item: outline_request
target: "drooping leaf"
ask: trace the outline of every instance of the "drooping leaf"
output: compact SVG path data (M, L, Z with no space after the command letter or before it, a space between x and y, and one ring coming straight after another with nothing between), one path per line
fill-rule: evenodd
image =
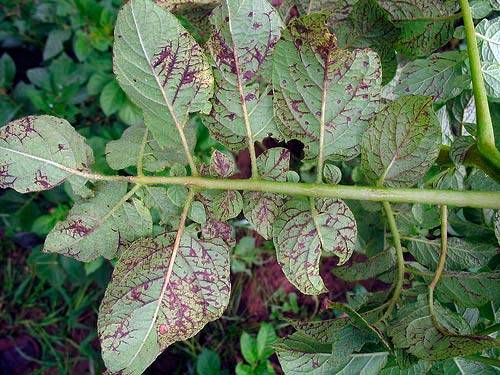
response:
M391 20L401 29L401 33L395 45L397 50L410 57L419 57L431 54L434 51L445 44L452 38L454 29L454 15L457 6L455 1L439 0L378 0L381 6L389 12Z
M405 349L417 358L429 360L437 360L473 354L488 348L499 347L500 342L488 336L476 336L470 335L470 328L461 316L445 309L435 302L435 309L439 323L453 334L445 335L436 329L430 315L426 296L419 296L418 301L407 305L400 310L397 316L387 327L387 332L396 348Z
M170 142L163 148L159 146L158 142L153 139L146 127L139 125L127 128L120 139L109 142L106 146L106 160L110 167L116 170L124 169L128 167L137 165L138 158L140 154L143 142L144 142L143 164L145 170L153 172L161 171L175 163L187 164L186 158L183 150L174 141ZM188 134L188 139L192 148L194 148L194 144L196 139L194 134ZM190 128L187 128L188 133Z
M150 235L152 230L152 219L149 211L140 200L132 198L130 202L124 200L127 193L127 183L121 182L98 183L95 194L92 198L79 201L72 207L66 220L57 223L46 239L43 251L48 252L54 252L73 257L81 261L90 261L102 256L109 259L114 258L119 250L123 249L136 239Z
M321 148L325 159L350 159L359 154L361 137L368 124L368 119L378 110L381 79L380 60L375 52L365 49L344 50L337 48L337 43L334 35L330 33L324 23L325 19L320 13L293 21L289 29L277 45L274 55L273 73L274 99L275 112L278 119L278 127L286 139L298 139L305 144L305 158L309 160L317 157ZM324 141L320 144L321 128L324 130Z
M375 277L385 272L394 267L396 261L395 252L393 248L387 250L368 259L364 262L359 263L355 263L351 265L346 265L333 269L332 272L335 276L339 277L348 282L367 279Z
M247 120L253 140L258 141L271 134L278 135L273 117L272 104L272 98L269 86L260 87L259 80L264 73L264 68L268 64L275 45L280 37L282 22L276 10L265 0L248 1L224 0L212 13L210 20L215 29L208 45L212 55L217 72L215 76L216 80L216 92L213 101L213 109L210 116L205 118L205 123L214 137L228 147L234 150L239 150L247 145Z
M448 238L448 251L445 265L445 269L452 271L476 270L485 266L494 255L498 253L498 249L493 245L482 243L473 243L469 241L455 237ZM423 238L406 238L408 249L418 262L432 270L436 269L438 263L440 251L440 239L430 240Z
M463 272L447 271L442 273L440 280L435 289L435 294L439 301L446 303L454 303L462 307L479 307L489 302L500 303L500 271L472 273L474 272ZM414 263L410 267L420 270L418 274L428 283L430 283L433 277L433 273L425 269L423 266Z
M432 108L432 98L420 96L405 96L396 101L389 104L370 121L370 125L363 137L361 159L361 164L366 176L370 181L393 187L408 187L414 185L427 171L437 158L441 141L441 133L440 126Z
M121 256L114 270L112 280L107 289L100 308L98 324L104 361L109 370L126 374L141 374L165 348L177 341L185 340L195 335L207 323L220 317L228 303L230 290L229 271L229 254L228 249L222 240L200 240L186 233L182 236L179 249L170 278L166 281L166 275L175 236L168 234L137 241Z
M319 274L319 266L321 255L335 255L339 257L339 264L345 263L353 253L357 231L356 224L352 213L346 204L341 200L329 199L319 199L293 198L284 205L273 226L273 239L276 249L277 259L289 281L305 294L319 294L327 291Z
M272 227L280 210L286 199L286 196L279 194L247 191L243 193L243 212L245 217L256 231L266 239L272 238ZM260 177L266 180L283 181L287 181L287 172L289 171L290 153L287 149L281 148L272 148L259 155L257 162L258 170Z
M470 87L470 78L462 73L462 65L468 56L465 52L453 51L434 54L427 58L413 61L403 67L395 91L396 94L403 95L413 94L431 96L438 103L443 103L460 94L466 88Z
M210 68L201 48L173 15L150 0L132 0L125 4L119 13L115 30L114 59L114 70L120 85L127 95L143 110L145 124L161 147L171 145L172 140L180 146L179 132L183 131L186 126L190 113L197 112L207 113L211 110L209 100L213 92L213 79Z
M78 171L86 172L88 168L93 162L92 151L85 141L66 120L50 116L29 116L13 121L0 129L0 188L12 188L22 193L46 190L54 187L69 179L82 185L86 179L71 177Z

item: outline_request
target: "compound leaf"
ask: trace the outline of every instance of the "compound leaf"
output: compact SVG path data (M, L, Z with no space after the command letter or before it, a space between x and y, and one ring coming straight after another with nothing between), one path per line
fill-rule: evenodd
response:
M266 239L272 238L272 227L280 210L286 199L285 195L271 193L247 191L243 193L243 212L246 218L255 230ZM268 180L283 181L287 181L287 172L289 171L290 153L287 149L278 147L267 150L257 158L258 171L261 178Z
M371 120L370 125L363 137L361 159L361 164L366 176L370 181L393 187L408 187L414 185L427 171L435 161L439 153L439 147L441 143L441 131L440 126L432 107L432 98L420 96L405 96L396 101L389 104Z
M445 269L450 271L475 270L486 266L491 258L498 253L497 248L493 245L482 243L475 243L456 237L448 238L448 251L445 265ZM424 238L415 238L405 238L407 241L407 248L419 263L433 270L437 268L440 250L440 239L431 240Z
M104 361L109 370L126 374L141 374L164 349L175 342L188 339L200 331L207 323L220 317L229 302L230 285L229 276L229 251L223 241L218 239L201 240L186 233L182 237L170 278L166 277L175 235L166 234L137 241L120 257L100 307L98 325Z
M452 51L434 54L425 59L416 60L405 65L402 70L395 91L396 94L403 95L414 94L419 95L432 96L435 102L440 103L445 102L458 95L470 85L470 78L462 73L462 66L467 57L466 52Z
M319 294L327 291L319 274L319 266L321 255L335 255L339 257L339 264L346 262L353 252L357 233L356 223L352 212L343 201L332 199L319 199L293 198L284 205L273 226L273 238L278 260L287 278L304 294Z
M210 20L215 29L208 46L213 58L215 67L219 70L215 73L216 83L216 92L213 101L213 109L210 116L205 118L205 123L214 137L228 147L234 150L238 150L245 147L248 133L246 125L247 120L253 140L258 141L271 134L278 135L273 117L272 100L269 86L260 87L259 80L264 73L265 67L269 62L276 43L280 37L282 22L276 10L265 0L248 1L224 0L212 13Z
M397 50L410 57L418 57L428 55L438 48L447 43L453 36L455 19L453 18L456 8L456 2L444 0L378 0L380 4L390 15L390 19L401 29L401 33L395 45Z
M365 49L344 50L338 48L335 36L329 32L325 24L325 15L316 14L293 21L289 29L278 43L275 50L273 68L274 103L279 129L286 139L298 139L305 144L305 159L310 160L316 158L322 148L325 159L350 159L359 154L359 146L362 134L368 125L368 120L379 108L379 100L381 81L381 73L380 60L375 52ZM320 143L322 128L324 132L324 142Z
M92 149L85 143L85 139L65 120L45 115L43 116L28 116L11 122L0 129L0 188L12 188L21 193L48 190L62 183L68 179L81 185L85 183L85 179L73 175L79 171L85 172L93 162Z
M160 147L157 141L153 139L148 129L142 125L138 125L127 128L123 133L120 139L109 142L106 146L105 152L108 165L114 170L118 170L137 165L138 159L141 152L142 145L144 142L143 165L145 170L153 172L159 172L176 163L183 164L187 163L184 152L174 141L170 141L164 148ZM186 132L190 143L191 150L194 149L196 138L194 133L192 134L191 128L186 128Z
M134 199L128 203L127 182L107 182L105 183L98 183L94 197L84 200L78 201L71 209L66 220L57 223L46 239L43 251L48 252L54 252L73 257L81 261L90 261L100 256L110 259L115 257L120 249L124 248L131 242L137 239L151 234L152 228L152 218L148 210L141 201Z
M408 304L399 311L397 316L387 327L387 332L396 348L407 350L417 358L429 360L437 360L473 354L481 351L487 348L500 347L500 342L488 336L469 336L470 328L464 319L459 315L455 314L435 303L435 307L437 318L440 324L452 333L446 336L436 329L430 315L426 297L421 295L415 303Z
M213 93L213 78L210 67L201 48L173 15L150 0L132 0L125 4L119 13L115 29L114 56L114 70L120 85L133 102L143 109L145 124L161 147L170 146L173 139L179 146L180 142L179 133L184 131L190 113L197 112L208 113L211 107L209 101Z

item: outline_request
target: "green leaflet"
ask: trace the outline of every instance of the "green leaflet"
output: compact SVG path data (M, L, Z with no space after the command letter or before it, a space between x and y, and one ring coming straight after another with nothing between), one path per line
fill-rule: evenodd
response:
M443 103L460 94L462 91L470 86L470 78L466 75L462 74L462 66L467 58L467 52L451 51L434 54L427 58L411 62L404 66L399 77L398 84L395 89L395 93L399 95L406 95L410 94L432 96L436 103Z
M500 64L500 16L490 20L486 19L482 20L476 27L476 31L478 39L478 43L480 48L480 52L482 60L486 62L495 62Z
M393 187L409 187L414 185L427 171L437 158L441 141L441 133L440 126L432 108L432 98L420 96L405 96L396 101L389 104L370 121L370 125L363 137L361 159L362 168L368 180L383 185Z
M398 366L384 367L378 375L420 375L427 374L431 367L431 363L424 361L420 361L408 368L402 369Z
M243 212L245 217L256 231L266 239L272 238L272 227L287 196L278 194L247 191L243 193ZM283 181L287 181L287 172L289 171L290 157L290 153L287 149L278 147L267 150L257 158L257 164L260 177L266 180Z
M441 325L451 332L459 332L459 334L444 335L434 327L429 311L426 296L421 295L416 303L406 305L398 312L397 316L387 327L387 332L396 348L407 350L417 358L429 360L437 360L477 353L487 348L500 347L500 342L488 336L476 336L468 335L470 328L462 317L446 309L435 303L437 317Z
M457 5L455 1L451 0L378 0L379 4L390 14L390 19L401 29L401 33L395 45L397 50L410 57L418 57L428 55L448 42L452 37L454 29L454 21L459 17L454 17Z
M0 129L0 188L12 188L21 193L48 190L62 183L69 178L71 182L81 186L86 182L84 178L74 176L78 171L85 172L93 162L92 150L85 141L66 120L44 115L45 116L28 116L11 122Z
M205 208L208 219L218 221L226 221L239 215L243 208L243 199L241 193L233 190L229 191L219 190L206 190L196 194L196 200L202 203ZM209 174L213 177L226 178L230 177L236 173L236 165L232 155L223 153L215 149L212 155L209 166L202 165L201 170L202 174Z
M486 365L462 358L456 357L457 358L450 359L443 362L442 366L443 372L447 375L464 375L468 374L491 375L498 375L498 369L494 367Z
M500 63L494 63L486 62L482 64L482 72L486 88L487 94L491 99L498 101L500 100Z
M456 237L448 238L448 249L445 267L446 270L456 271L471 270L476 270L487 265L490 259L499 252L495 246L490 244L480 243L475 243L462 239ZM440 239L430 240L423 238L404 238L407 242L407 247L410 252L420 264L424 265L432 270L436 270L440 252Z
M276 250L277 258L288 280L303 293L313 295L323 293L326 289L319 274L319 263L322 255L335 255L339 257L339 265L345 263L350 257L354 249L357 232L356 222L350 209L342 200L324 199L291 198L283 207L273 226L273 239Z
M361 137L367 126L368 120L378 109L381 80L380 60L374 52L366 49L345 50L337 48L335 36L329 32L324 23L324 15L317 14L293 21L289 30L277 44L274 55L273 71L274 103L279 129L286 139L298 139L305 144L305 159L310 160L316 158L322 149L324 159L350 159L358 155ZM323 130L325 139L320 139Z
M341 181L342 177L342 173L340 169L336 166L332 164L325 164L323 170L323 178L326 183L336 185L334 184L338 184Z
M180 134L182 134L189 118L189 113L197 112L208 113L211 107L209 101L213 93L213 79L209 64L200 47L172 14L156 5L150 0L132 0L125 4L119 13L115 29L114 56L114 71L120 85L132 101L143 110L145 124L161 147L170 146L172 141L180 145L181 141Z
M179 223L179 218L183 209L175 205L167 195L167 189L164 187L143 186L136 194L141 197L146 207L156 213L160 219L160 224L168 225L173 228L177 228Z
M54 252L73 257L81 261L90 261L102 256L109 259L114 258L119 250L126 248L133 240L150 235L152 230L152 219L149 211L140 200L132 198L130 203L131 194L127 192L127 183L121 182L109 182L105 183L98 183L94 197L76 202L65 220L57 223L46 239L44 246L44 252Z
M248 136L254 141L259 141L271 134L278 136L275 123L273 119L272 98L269 87L260 87L259 80L265 70L276 43L280 37L282 22L276 10L266 0L240 0L224 0L212 13L210 20L215 29L208 44L215 66L219 70L215 73L216 83L216 92L213 101L213 109L209 117L205 117L204 121L213 136L222 143L233 150L238 150L246 146Z
M462 307L478 307L490 302L496 303L500 302L500 271L471 273L473 272L464 272L444 271L436 287L435 294L439 301L446 303L454 303ZM416 275L422 276L426 283L430 283L433 277L432 273L416 263L412 263L409 268L415 270Z
M359 280L363 280L375 277L389 270L395 266L396 260L394 248L391 248L366 260L365 262L357 263L348 266L346 265L333 269L332 272L335 276L339 277L346 281L350 282Z
M220 317L228 304L230 291L229 270L229 251L223 241L218 239L201 240L188 234L183 235L170 279L165 280L175 235L165 234L154 238L149 238L135 242L120 258L115 268L112 278L100 307L98 325L104 361L109 370L126 374L141 374L165 348L177 341L185 340L195 335L207 323Z
M106 161L112 169L118 170L137 165L138 159L144 142L144 154L143 161L144 169L148 171L155 172L161 171L171 166L176 163L183 164L187 164L186 158L182 149L174 141L170 141L163 149L159 146L158 142L153 139L146 127L142 125L128 127L123 133L121 138L117 140L109 142L106 146ZM188 134L188 139L191 149L194 149L194 145L197 137L193 134ZM187 127L186 132L192 133L192 129Z

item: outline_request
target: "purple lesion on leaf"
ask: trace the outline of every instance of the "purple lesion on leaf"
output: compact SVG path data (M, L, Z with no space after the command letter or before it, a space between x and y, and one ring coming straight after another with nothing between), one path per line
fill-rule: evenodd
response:
M13 187L14 184L17 179L18 178L14 176L9 173L9 164L4 164L0 166L0 188L6 188Z
M129 319L125 319L120 322L116 328L113 333L106 335L102 337L101 342L105 343L108 350L115 352L118 352L118 347L123 343L127 343L126 338L132 334L133 330L129 330L130 323Z
M87 227L83 222L82 219L78 219L68 224L64 229L63 227L63 231L67 232L67 234L74 238L79 237L83 237L87 235L92 232L92 228Z
M58 144L58 148L56 152L56 153L63 152L61 151L66 150L66 148L64 144Z
M6 141L10 138L15 138L22 144L25 139L34 133L41 137L41 135L37 131L34 126L35 116L26 116L4 127L0 133L0 139Z
M48 176L44 174L43 173L41 170L37 170L35 174L35 177L33 181L36 185L40 186L44 189L50 189L54 186L48 181Z
M219 29L213 35L213 41L215 49L215 57L218 67L220 68L224 66L228 67L231 73L236 74L237 72L236 63L235 59L234 52L229 46L224 39Z

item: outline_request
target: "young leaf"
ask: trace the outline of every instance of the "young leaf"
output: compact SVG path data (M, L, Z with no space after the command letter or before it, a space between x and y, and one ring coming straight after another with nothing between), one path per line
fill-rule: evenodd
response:
M346 204L341 200L327 199L319 199L293 198L284 205L273 226L273 239L276 249L277 259L289 281L297 287L302 293L315 295L327 291L319 274L319 266L321 255L335 255L339 257L339 265L345 263L353 253L357 231L356 224L352 213Z
M371 120L370 126L363 136L361 159L361 164L366 176L370 181L392 187L408 187L414 185L427 171L437 158L441 141L441 133L440 126L432 108L432 98L420 96L406 96L388 105Z
M378 0L381 6L389 12L391 20L401 29L401 33L395 45L397 50L410 57L418 57L428 55L438 48L447 43L452 37L454 29L454 20L453 15L456 9L456 3L453 1L437 0Z
M243 193L243 212L245 217L256 231L266 239L272 238L272 227L281 208L286 199L286 196L279 194L247 191ZM289 171L290 155L289 150L282 148L273 148L266 151L257 158L257 165L260 177L266 180L283 181L287 181L287 172Z
M316 158L321 154L324 159L350 159L359 154L359 146L362 134L368 125L368 119L378 110L381 79L380 61L376 53L365 49L345 50L339 49L334 35L329 32L324 22L324 15L316 14L293 21L290 28L276 46L273 63L273 85L275 90L274 103L279 129L286 139L298 139L305 144L305 158L309 160Z
M394 267L396 260L394 248L391 248L368 259L364 262L360 263L355 263L348 266L346 265L333 269L332 272L335 276L339 277L346 281L350 282L359 280L363 280L375 277L389 270Z
M493 245L482 243L473 243L469 241L455 237L448 238L448 248L445 266L446 270L456 271L469 270L469 269L476 270L487 265L490 259L498 253L498 249ZM405 238L408 244L407 248L419 263L431 269L436 269L438 262L440 247L440 239L430 240L423 238L415 238Z
M54 252L73 257L81 261L90 261L100 256L110 259L115 257L118 251L137 239L151 234L152 228L152 218L148 210L141 201L133 198L131 203L127 200L132 196L127 191L127 183L121 182L98 183L94 197L77 202L70 211L66 220L57 223L46 239L44 247L44 252Z
M195 335L207 323L220 317L228 303L230 290L229 273L229 255L227 246L220 240L200 240L186 233L182 237L170 280L165 283L165 273L169 264L174 240L173 235L167 234L135 242L119 259L100 308L98 324L104 361L109 370L126 374L141 374L165 348L177 341L185 340Z
M92 150L85 142L84 138L78 134L74 128L65 120L50 116L29 116L13 121L0 129L0 188L12 188L21 193L48 190L62 183L79 171L85 172L93 162Z
M435 309L439 323L452 333L445 335L436 329L431 317L425 296L419 296L418 302L407 305L399 311L397 316L387 327L387 332L396 348L407 350L417 358L429 360L437 360L473 354L481 351L487 348L500 347L500 342L488 336L477 336L469 335L470 328L460 315L455 314L435 303Z
M268 323L262 323L256 338L257 350L257 355L260 360L264 360L271 356L274 352L271 346L275 343L276 339L276 334L274 329L272 325Z
M265 0L248 1L224 0L212 13L210 20L215 29L208 46L213 58L215 66L218 70L215 75L217 88L213 102L213 109L210 116L205 118L205 122L214 138L233 150L238 150L245 147L248 142L258 141L271 134L278 135L273 118L272 101L269 87L259 85L259 78L263 75L264 67L268 64L275 45L280 37L282 22L276 10Z
M145 124L161 147L169 146L173 140L178 144L185 141L183 133L191 112L209 113L210 109L209 99L213 92L213 79L210 68L201 48L171 13L155 4L152 0L132 0L125 4L119 13L115 29L114 58L114 70L120 85L127 95L143 110Z
M143 159L143 165L145 170L153 172L161 171L175 163L186 164L186 158L184 152L172 140L163 149L159 146L158 142L153 139L148 129L142 125L128 127L123 133L121 138L117 140L109 142L106 146L105 154L107 162L112 169L118 170L137 165L139 155L141 154L142 146L144 142ZM191 149L194 149L196 139L195 134L191 134L190 127L186 131Z
M466 53L462 51L449 51L446 52L434 54L427 58L411 62L404 66L401 72L395 91L396 94L403 95L413 94L420 95L432 96L436 103L443 103L460 94L462 91L470 86L470 78L462 73L462 66L467 57Z

